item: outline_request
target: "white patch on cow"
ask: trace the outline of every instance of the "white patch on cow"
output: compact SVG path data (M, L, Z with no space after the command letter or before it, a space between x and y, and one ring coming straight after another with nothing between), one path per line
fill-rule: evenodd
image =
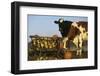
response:
M62 18L58 20L60 21L59 22L61 23L65 20Z
M85 27L84 29L81 25L77 28L79 29L82 34L84 30L85 32Z
M88 38L88 33L84 27L80 26L79 29L81 33L81 35L79 36L81 36L83 40L87 40Z
M71 26L75 27L79 27L78 26L77 22L73 22L71 25Z
M78 49L78 45L79 37L78 35L74 38L73 42L76 46Z
M82 36L83 40L88 40L88 32L84 32L86 33L83 33L83 38Z

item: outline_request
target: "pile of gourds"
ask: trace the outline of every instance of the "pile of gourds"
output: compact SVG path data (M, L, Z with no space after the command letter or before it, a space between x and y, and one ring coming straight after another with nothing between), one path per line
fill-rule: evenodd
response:
M47 49L51 49L56 48L56 49L60 47L61 38L57 38L55 39L51 37L33 37L31 38L32 44L32 48L35 50Z

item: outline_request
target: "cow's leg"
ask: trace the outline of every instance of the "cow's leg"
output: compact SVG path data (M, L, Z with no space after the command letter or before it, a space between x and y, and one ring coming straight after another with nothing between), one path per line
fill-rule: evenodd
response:
M79 37L79 56L82 56L82 33Z
M68 39L68 37L67 37L63 39L63 45L64 43L63 47L64 49L68 49L66 47L66 43Z
M77 51L76 55L78 56L80 51L79 47L77 47Z
M73 41L73 42L76 46L77 50L76 51L76 55L79 55L79 43L78 45L79 41L79 36L76 36Z
M73 42L76 46L77 50L76 49L76 54L77 56L81 56L82 52L82 39L81 35L77 36L76 36L73 41Z
M73 41L74 45L75 43L76 49L76 55L79 55L79 45L78 47L79 43L78 45L79 41L78 43L79 39L79 36L76 36Z

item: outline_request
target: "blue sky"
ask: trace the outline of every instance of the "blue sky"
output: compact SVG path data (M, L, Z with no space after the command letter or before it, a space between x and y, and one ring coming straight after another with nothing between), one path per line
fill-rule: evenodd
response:
M70 16L57 16L43 15L28 15L27 18L28 16L27 20L28 18L28 40L30 40L29 37L31 35L36 35L36 34L40 36L47 36L51 37L51 36L56 34L57 35L61 37L61 34L60 34L58 25L54 23L55 20L59 20L59 18L64 18L64 20L73 21L88 21L88 18L86 17Z

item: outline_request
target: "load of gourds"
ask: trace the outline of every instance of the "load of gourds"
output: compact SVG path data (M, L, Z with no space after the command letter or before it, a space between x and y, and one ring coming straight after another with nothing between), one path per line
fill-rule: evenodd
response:
M35 50L49 49L56 49L60 47L61 38L59 37L56 38L52 37L33 37L35 36L31 37L32 48Z

